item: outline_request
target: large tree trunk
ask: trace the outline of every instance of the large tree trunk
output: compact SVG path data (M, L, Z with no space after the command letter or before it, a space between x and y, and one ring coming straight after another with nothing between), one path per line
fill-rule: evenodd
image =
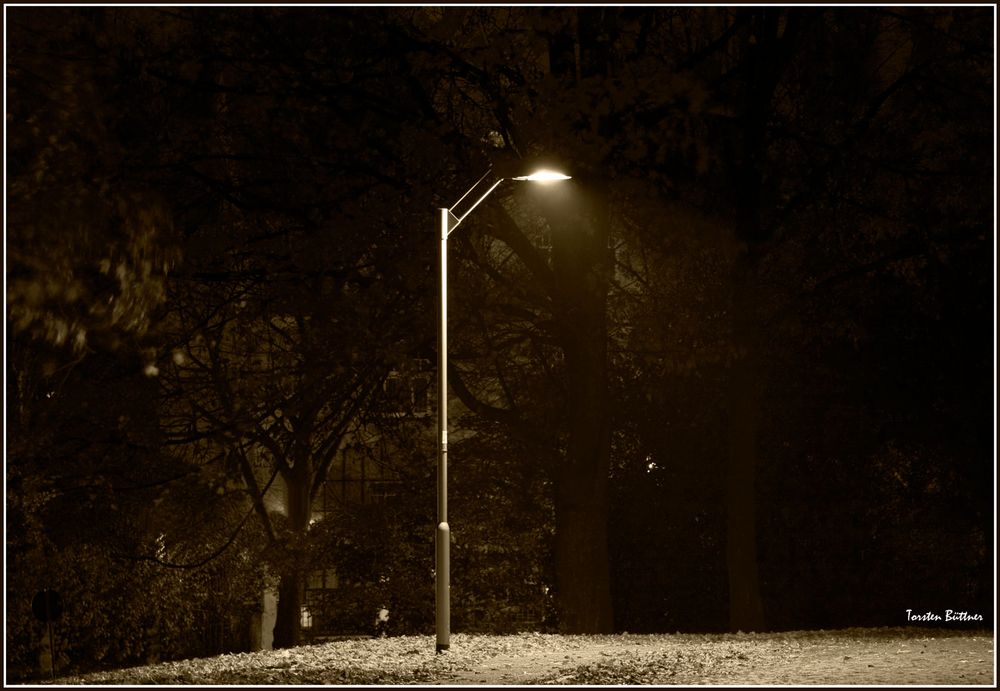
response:
M757 431L761 398L759 373L756 367L756 359L750 356L734 364L729 385L728 398L729 450L725 482L726 490L727 530L726 551L730 605L730 630L735 631L760 631L766 628L759 581L757 549L755 477L757 461Z
M560 615L560 630L565 633L610 633L613 629L613 616L610 593L610 577L608 539L608 455L597 428L585 431L581 417L577 429L571 432L570 447L594 444L589 450L579 448L569 453L560 471L556 487L556 539L557 599Z
M737 261L733 276L733 325L734 343L740 355L730 368L726 406L728 421L728 453L725 482L726 493L727 531L726 551L730 601L730 629L734 631L760 631L766 629L758 574L756 516L756 482L758 428L763 387L766 375L759 332L765 310L756 286L759 240L764 232L760 226L758 195L749 194L738 205L739 236L748 244L748 251ZM743 183L759 192L760 184L759 170L752 165L743 174Z
M783 39L779 39L779 12L769 9L754 12L753 20L755 43L748 47L744 99L740 121L741 133L738 160L733 161L737 239L747 247L735 266L733 286L733 329L735 345L741 355L731 368L727 405L728 419L728 461L726 471L727 544L726 549L730 603L730 627L733 631L763 631L766 625L758 571L755 480L757 464L758 427L763 388L766 378L761 324L767 311L757 287L758 265L772 238L772 228L762 221L762 200L767 149L767 125L771 112L771 102L787 57L783 43L791 40L793 32L788 24Z
M294 647L300 643L300 623L299 619L302 601L300 580L299 573L288 572L280 576L278 591L278 601L276 617L273 632L273 645L274 649Z
M584 187L592 204L583 216L560 224L553 214L553 268L562 291L561 328L567 380L567 449L555 479L557 599L560 611L560 629L566 633L607 633L613 631L608 536L610 437L608 386L606 299L608 287L608 221L604 191Z
M273 642L274 649L298 646L301 642L302 573L301 556L297 550L299 540L293 538L279 583L277 608ZM311 477L307 461L300 459L294 466L282 475L286 484L286 506L288 513L289 527L294 536L304 536L308 530L311 513L311 503L309 498Z
M569 429L568 448L556 482L556 538L557 585L561 630L568 633L609 633L613 628L608 541L608 500L610 437L608 414L606 352L602 317L599 324L590 324L591 331L583 342L569 348L566 353L569 400Z

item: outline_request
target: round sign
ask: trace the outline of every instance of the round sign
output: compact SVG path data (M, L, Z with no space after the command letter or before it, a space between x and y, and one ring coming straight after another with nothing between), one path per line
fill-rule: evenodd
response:
M59 618L62 612L62 606L61 599L57 591L49 590L44 590L38 592L34 597L32 601L32 610L37 619L43 622L55 621Z

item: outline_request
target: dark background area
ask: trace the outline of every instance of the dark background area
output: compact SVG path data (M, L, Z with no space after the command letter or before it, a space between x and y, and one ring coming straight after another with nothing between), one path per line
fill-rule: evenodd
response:
M983 619L940 626L994 627L995 423L994 11L988 7L887 7L268 8L6 8L6 660L14 676L36 674L44 627L31 616L31 597L44 588L59 590L65 609L56 633L61 671L249 649L265 585L280 592L278 645L310 641L295 621L310 574L336 571L339 585L313 607L337 633L371 633L375 612L389 609L388 634L425 633L433 629L434 423L437 304L436 209L454 203L483 172L546 156L574 174L560 187L506 182L452 237L450 326L453 394L465 406L451 421L454 631L558 630L569 633L771 630L907 625L906 612L967 612ZM381 474L357 500L320 501L361 457ZM287 488L281 512L263 501L273 482Z

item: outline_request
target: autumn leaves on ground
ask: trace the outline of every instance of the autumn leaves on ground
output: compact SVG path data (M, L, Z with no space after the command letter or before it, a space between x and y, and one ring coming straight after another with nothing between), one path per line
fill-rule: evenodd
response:
M763 634L693 634L566 636L529 633L512 636L453 635L451 650L436 656L431 635L345 641L280 650L174 662L56 680L61 684L462 684L602 684L623 685L678 684L867 684L916 685L929 684L992 685L996 682L993 632L903 628L859 629Z

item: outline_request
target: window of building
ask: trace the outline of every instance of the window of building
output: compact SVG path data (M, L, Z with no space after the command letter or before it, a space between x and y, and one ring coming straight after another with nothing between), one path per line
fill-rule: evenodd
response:
M412 369L404 371L391 371L383 384L384 402L384 410L386 414L400 417L410 415L419 417L430 414L430 397L431 383L430 362L424 359L414 360Z

